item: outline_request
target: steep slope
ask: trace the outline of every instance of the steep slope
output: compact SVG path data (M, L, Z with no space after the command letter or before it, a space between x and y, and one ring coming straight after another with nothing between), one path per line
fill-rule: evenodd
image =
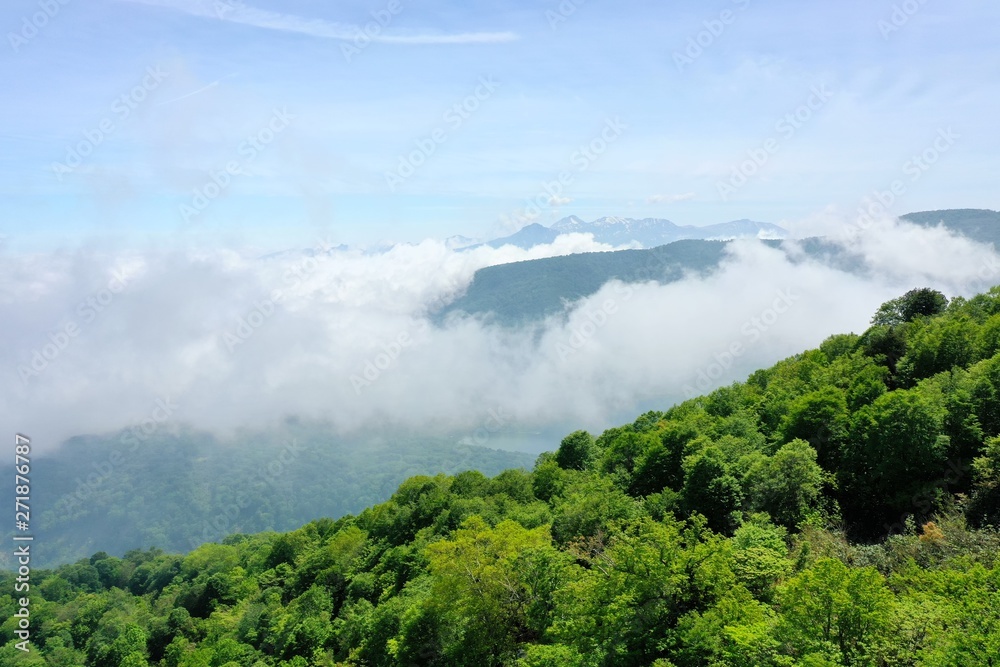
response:
M234 535L183 556L136 550L119 559L100 552L56 571L32 571L29 622L34 655L25 657L16 646L21 601L0 597L8 621L0 625L0 664L263 667L442 665L452 667L623 667L936 665L991 665L1000 653L1000 533L990 526L1000 522L1000 287L989 294L951 303L931 290L914 290L882 306L868 332L840 335L735 384L593 436L573 432L529 471L509 470L491 479L476 472L410 478L385 502L349 517L316 520L288 534ZM0 590L14 591L18 574L0 574ZM842 529L869 542L848 542Z

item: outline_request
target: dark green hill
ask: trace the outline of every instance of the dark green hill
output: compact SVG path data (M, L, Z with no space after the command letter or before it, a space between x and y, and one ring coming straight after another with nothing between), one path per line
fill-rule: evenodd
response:
M655 248L579 254L525 261L489 267L477 271L466 293L438 315L442 319L453 313L484 315L490 313L502 324L513 325L529 322L563 311L567 303L593 294L609 281L616 279L627 282L657 281L664 283L680 279L687 273L706 273L717 266L722 257L726 241L683 240Z
M99 550L119 555L130 549L156 547L178 553L235 532L288 530L321 516L342 516L387 499L401 482L412 475L476 469L491 475L511 467L529 466L534 458L528 454L461 445L446 440L378 437L347 439L331 436L323 426L296 424L274 431L246 434L225 443L206 433L189 431L176 434L156 434L142 442L121 435L76 437L64 444L55 454L33 461L33 524L37 540L36 565L70 562ZM13 479L13 469L8 465L0 467L0 477Z
M902 219L924 226L934 226L942 224L949 229L981 243L992 243L996 247L1000 248L1000 212L981 209L952 209L947 210L920 212L912 213L901 216Z

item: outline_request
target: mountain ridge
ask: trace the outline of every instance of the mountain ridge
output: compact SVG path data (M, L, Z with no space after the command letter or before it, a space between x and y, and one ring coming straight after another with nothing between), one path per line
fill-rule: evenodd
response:
M554 242L560 235L573 233L592 234L596 242L614 246L637 246L648 249L681 240L727 240L750 237L774 239L787 238L790 234L787 230L775 224L755 221L746 218L703 226L689 225L679 225L670 220L661 218L630 218L618 216L606 216L587 222L574 214L561 219L547 227L536 222L523 227L511 235L464 247L463 250L486 246L496 248L511 245L527 250L535 245Z
M594 293L610 280L617 279L627 282L650 280L669 282L680 277L667 270L668 266L705 274L715 268L722 257L721 245L711 248L710 244L723 244L727 242L715 239L683 239L651 248L623 249L601 252L582 253L496 265L477 270L467 290L437 313L440 322L454 313L491 317L503 325L523 324L565 311L566 305ZM1000 248L1000 212L981 209L949 209L906 214L899 219L915 224L932 227L941 224L951 231L977 242L991 243ZM858 269L856 258L851 258L843 248L820 237L796 240L807 253L849 272ZM536 223L510 237L518 241L554 231ZM749 232L758 224L762 230L770 230L773 226L745 219L731 223L721 223L723 227L740 223L737 228ZM581 218L570 216L553 224L564 230L580 228ZM782 248L785 239L761 239ZM609 225L614 226L619 218L601 218ZM667 221L652 218L637 222L652 221L677 226ZM648 266L661 267L656 274L650 274ZM716 225L696 229L705 230L720 227Z

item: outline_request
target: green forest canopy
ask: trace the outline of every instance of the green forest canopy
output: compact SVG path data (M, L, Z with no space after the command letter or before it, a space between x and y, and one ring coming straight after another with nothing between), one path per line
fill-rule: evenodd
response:
M0 665L223 667L305 667L310 665L530 667L973 666L997 665L1000 646L1000 404L1000 287L986 294L948 302L931 290L915 290L881 308L872 327L861 335L840 335L730 386L593 436L580 430L565 437L557 452L540 455L532 471L511 469L490 478L476 472L409 478L388 501L340 519L320 519L289 533L236 534L183 556L136 550L119 559L103 553L51 571L32 573L32 653L15 650L12 620L0 625ZM0 618L13 618L13 574L0 583Z
M479 470L491 476L512 467L530 467L533 455L472 445L456 445L454 439L373 434L348 438L335 436L327 424L290 420L275 429L239 434L223 441L209 433L183 429L171 433L165 428L137 442L130 431L104 436L75 437L62 446L57 455L38 459L33 469L33 527L38 546L32 565L49 567L75 561L101 550L119 557L132 548L158 547L171 552L185 552L233 533L290 530L316 518L354 513L388 498L401 482L414 475ZM13 466L0 466L0 474L14 475ZM488 437L481 437L483 444L493 444Z

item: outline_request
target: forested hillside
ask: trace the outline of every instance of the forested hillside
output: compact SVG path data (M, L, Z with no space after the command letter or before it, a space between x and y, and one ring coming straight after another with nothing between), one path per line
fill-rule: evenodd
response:
M950 209L948 210L917 212L904 215L900 219L924 226L936 226L940 224L951 230L969 238L984 243L990 243L1000 247L1000 212L984 209Z
M165 424L150 434L138 430L103 436L76 437L68 441L55 455L38 459L34 467L35 567L69 563L100 550L120 556L130 549L156 547L173 552L187 552L203 543L218 540L231 533L292 529L321 516L343 516L387 499L401 482L413 475L474 469L491 475L512 467L530 467L533 457L525 453L461 445L442 438L408 438L374 434L350 438L333 436L328 425L295 421L268 431L245 432L226 439L189 429L169 430ZM0 465L0 473L12 479L13 467ZM8 561L0 556L0 569Z
M611 252L583 253L492 266L477 271L467 292L437 314L440 320L452 313L492 316L499 323L506 325L524 324L564 310L567 303L595 293L608 281L616 279L626 282L658 281L665 283L681 279L686 273L705 274L716 268L722 259L726 243L721 241L685 240L646 250L623 250Z
M529 471L509 470L492 478L473 472L408 479L389 500L352 516L314 521L290 534L234 535L184 556L137 550L120 559L101 554L33 577L31 583L33 654L13 648L14 620L0 625L0 663L14 665L214 667L340 665L374 666L669 667L990 666L1000 657L1000 534L1000 350L1000 287L987 294L949 302L933 290L914 290L882 307L864 334L843 334L738 383L600 434L573 432ZM0 583L2 618L14 618L13 574Z

